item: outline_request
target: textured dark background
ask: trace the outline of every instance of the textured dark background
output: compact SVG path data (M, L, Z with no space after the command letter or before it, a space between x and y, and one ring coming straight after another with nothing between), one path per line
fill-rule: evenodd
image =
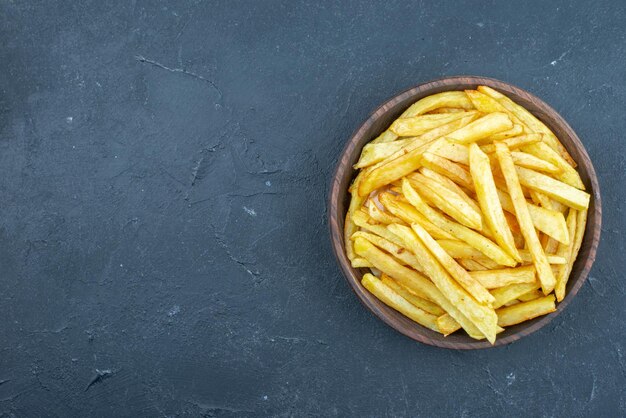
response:
M626 4L622 2L375 2L167 2L119 1L39 2L0 0L0 417L87 416L462 416L618 417L626 415L626 286L623 279L624 237L626 94ZM348 136L379 103L401 90L430 79L459 74L489 75L523 87L555 107L578 132L596 165L604 200L603 240L590 279L565 313L539 332L505 348L475 352L455 352L419 345L392 330L363 309L341 276L332 255L327 232L325 198L334 163Z

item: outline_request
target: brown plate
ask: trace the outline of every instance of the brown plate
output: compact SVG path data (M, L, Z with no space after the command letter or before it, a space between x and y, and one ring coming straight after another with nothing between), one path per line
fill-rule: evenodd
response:
M564 119L553 109L537 97L515 86L495 79L472 76L456 76L437 80L422 84L401 93L381 105L355 132L348 141L341 155L333 177L328 202L330 232L333 250L343 273L356 295L369 310L394 329L419 342L440 347L456 349L479 349L493 347L486 341L476 341L461 332L445 337L414 322L382 303L361 285L360 280L367 269L356 269L351 266L345 252L343 237L343 228L350 197L348 190L356 172L352 167L356 162L364 145L379 135L405 110L413 103L424 97L444 91L473 89L482 84L496 89L527 109L548 126L565 146L578 165L577 169L588 191L592 195L583 242L577 259L573 267L567 286L565 299L558 304L556 312L508 328L498 336L494 346L501 346L517 340L543 327L564 310L576 295L586 280L595 258L601 231L601 200L598 180L592 163L580 139Z

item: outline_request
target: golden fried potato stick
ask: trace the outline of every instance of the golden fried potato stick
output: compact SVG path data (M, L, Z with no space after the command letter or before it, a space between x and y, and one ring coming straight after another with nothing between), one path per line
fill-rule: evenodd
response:
M378 208L378 207L375 203L371 203L368 208L368 211L370 218L380 223L386 224L395 223L402 223L402 220Z
M528 283L510 284L510 285L491 290L491 293L495 300L493 304L493 308L496 309L501 307L508 303L541 288L539 282L535 281L536 282ZM543 296L541 292L538 293Z
M446 313L445 311L435 304L414 294L408 289L394 280L390 277L382 273L381 280L382 282L391 288L397 293L415 306L433 315L440 316Z
M553 273L539 240L529 212L527 203L524 197L519 179L508 147L502 143L496 143L496 155L506 182L507 187L522 234L527 245L531 253L538 277L541 283L544 294L550 293L554 288L556 281Z
M497 317L493 309L479 303L468 294L446 271L439 263L410 228L401 225L393 224L388 226L391 231L403 239L405 243L413 252L420 261L422 265L428 274L427 275L448 301L458 309L462 314L464 319L466 318L493 344L495 340L497 329ZM452 312L448 311L449 314L467 330L463 324Z
M504 140L510 139L524 134L524 129L523 125L517 123L514 118L513 119L509 113L509 116L514 123L513 127L509 130L503 131L486 138L486 141L489 142Z
M520 262L521 258L516 248L512 233L505 218L503 209L499 200L488 157L476 144L471 144L469 148L470 167L470 171L474 184L478 201L484 215L486 223L493 232L496 243L510 255L516 261Z
M463 92L457 91L450 91L431 95L419 100L408 108L401 116L401 118L417 116L436 109L445 107L460 108L467 110L471 110L474 108L471 102Z
M512 306L501 308L496 311L498 316L498 325L502 327L513 325L556 311L555 300L555 296L551 294L541 298L516 304Z
M467 112L468 110L460 108L444 107L443 108L439 108L425 113L428 114L433 114L448 113L452 113Z
M462 128L446 136L446 139L452 142L466 144L477 141L481 139L486 138L494 134L511 129L513 127L513 123L506 113L494 112L481 117Z
M564 265L559 265L556 271L556 279L557 281L555 289L556 300L560 302L565 298L565 290L571 269L570 265L573 265L573 260L575 260L577 254L574 254L575 248L577 243L576 239L577 223L579 216L579 212L571 209L567 218L568 230L573 238L569 245L558 244L557 255L565 257L568 261L568 263Z
M429 152L425 152L422 157L422 165L448 178L473 192L473 183L468 170L462 167L462 166L451 161Z
M515 165L526 168L551 174L560 173L562 169L551 163L527 153L516 151L511 152Z
M567 184L554 179L551 177L541 173L521 167L516 167L518 177L520 184L530 189L541 192L554 199L564 204L577 210L583 210L588 208L590 199L590 195L582 190L573 187Z
M529 292L519 296L517 299L518 299L522 302L527 302L536 299L544 297L544 295L538 287L537 289L530 291Z
M474 115L479 112L474 111L459 113L449 113L429 115L421 115L413 117L399 118L394 121L388 129L400 137L409 136L415 136L423 134L431 130L466 116Z
M514 266L516 263L514 259L498 246L490 240L482 235L464 226L450 220L435 210L428 206L410 184L408 180L404 179L402 186L405 196L410 203L430 221L434 224L452 235L453 239L457 239L465 242L482 252L485 255L500 264L507 266Z
M469 273L472 278L479 282L483 286L488 289L493 289L519 283L531 283L536 282L535 271L534 265L514 268L494 269L479 271L474 271Z
M439 329L436 322L437 317L415 306L408 301L380 280L371 274L366 273L361 280L362 285L375 296L385 304L421 325L433 330L439 333Z
M388 130L387 130L382 133L376 138L369 142L374 144L379 143L385 143L395 141L398 137L397 135L392 132Z
M369 268L374 267L370 262L363 258L357 257L356 257L352 260L351 264L353 268Z
M365 168L384 160L399 151L406 147L418 139L414 138L408 138L399 140L391 142L369 143L364 146L361 152L360 158L353 168L357 169L361 168Z

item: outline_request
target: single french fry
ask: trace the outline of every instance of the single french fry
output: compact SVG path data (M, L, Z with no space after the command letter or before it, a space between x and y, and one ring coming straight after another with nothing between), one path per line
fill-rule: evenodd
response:
M466 243L462 241L454 240L449 240L443 239L441 240L437 240L438 244L453 258L459 258L474 259L480 257L484 257L483 253Z
M435 304L414 294L408 289L394 280L390 277L382 273L381 281L405 299L415 306L433 315L439 316L445 314L445 311Z
M541 142L542 134L525 134L521 135L503 139L499 141L504 143L511 149L515 149L520 148L524 146L536 143ZM481 150L486 153L490 154L495 152L495 146L492 142L491 144L482 145ZM495 135L489 138L492 139L496 136Z
M423 134L442 125L446 124L466 116L478 113L474 111L470 112L462 113L449 113L429 115L422 115L411 117L400 118L394 121L388 129L399 136L415 136Z
M489 157L475 144L471 144L469 148L470 167L470 171L474 184L478 201L484 215L486 223L493 232L496 243L510 255L516 261L520 262L521 258L516 248L512 233L506 220L504 214L497 192L490 166Z
M500 269L507 268L506 266L500 265L487 257L481 254L481 256L474 258L474 260L485 267L485 269L490 270Z
M494 270L474 271L469 273L474 279L483 285L486 289L493 289L519 283L532 283L536 281L535 274L535 269L533 265L521 267L500 269Z
M346 254L349 260L351 261L357 258L354 252L353 246L351 240L349 239L352 234L358 230L355 224L352 220L352 217L349 212L346 215L344 226L344 243L346 250Z
M490 240L482 235L464 226L449 220L438 212L428 206L410 184L408 180L404 179L402 184L402 188L405 196L410 203L430 221L437 226L445 231L450 233L452 237L465 242L482 252L484 254L498 263L507 266L514 266L516 263L514 259L498 246Z
M370 268L374 266L370 263L370 262L363 258L359 257L355 257L351 262L352 267L355 268Z
M571 259L575 244L576 225L578 218L578 212L574 210L570 209L567 219L568 230L573 239L571 240L569 245L558 244L557 255L565 257L569 260ZM559 265L556 270L556 281L555 294L558 302L563 300L565 296L565 289L569 273L568 263L563 265Z
M548 176L526 168L520 167L516 167L518 177L520 184L530 189L536 190L543 193L552 198L564 204L577 210L587 209L589 204L590 196L588 193L552 178Z
M494 134L487 138L487 141L492 142L494 141L507 140L524 134L524 126L520 124L513 118L510 119L515 123L511 129L507 130ZM511 117L511 115L508 116Z
M501 308L496 311L498 316L498 325L502 327L513 325L556 311L555 300L554 295L549 295L541 298L525 302L519 303L509 307Z
M556 179L584 191L585 187L579 175L573 166L572 166L544 142L533 143L522 147L521 150L551 163L561 169L560 173L555 173L554 176Z
M425 113L427 114L431 114L450 113L454 113L465 112L469 111L467 109L459 108L446 107L442 107Z
M356 253L370 261L375 267L409 289L416 295L435 303L451 315L456 320L459 322L472 338L478 339L483 338L483 334L454 304L449 301L429 279L416 271L401 265L390 256L377 248L366 240L358 237L354 242Z
M500 143L496 143L496 155L506 182L508 190L522 234L527 245L531 253L538 277L541 283L544 294L550 293L554 288L556 281L553 273L546 256L540 243L529 212L527 203L524 197L514 164L508 147L504 144Z
M513 128L513 123L506 113L498 112L494 112L481 117L462 128L446 136L449 141L466 144L477 141L483 138L486 138L492 135Z
M419 168L420 173L429 179L435 181L440 185L455 193L463 199L468 205L472 207L475 211L480 213L480 208L477 202L473 199L458 185L454 182L448 178L426 167ZM412 175L406 176L410 179L414 174L410 174Z
M518 299L523 302L527 302L536 299L544 297L544 295L538 287L537 289L530 291L529 292L519 296Z
M427 232L424 228L417 224L412 224L411 227L420 240L435 258L452 277L459 284L472 296L480 303L485 305L490 306L494 299L488 291L478 282L452 258L446 252Z
M457 321L454 320L450 315L446 313L438 317L436 321L440 332L445 336L447 336L453 333L461 328Z
M473 109L473 106L471 102L463 92L457 91L449 91L431 95L419 100L408 108L400 117L413 117L440 108L461 108L467 110Z
M523 283L513 284L491 290L491 293L495 300L493 304L494 309L500 308L506 304L540 288L540 283L536 281L531 283ZM544 295L540 292L539 292L542 297Z
M391 142L369 143L364 146L358 161L353 167L356 169L368 167L386 159L395 153L401 150L418 139L414 138L408 138L399 140Z
M563 170L556 166L551 163L534 156L534 155L522 152L516 151L511 152L515 165L522 167L539 171L552 174L561 172Z
M433 187L426 177L418 173L413 173L408 179L426 198L442 211L460 223L470 228L478 230L482 230L482 219L481 212L477 211L455 192L452 192L445 188L439 187Z
M361 282L364 287L385 304L421 325L438 332L440 332L436 322L437 317L415 306L401 296L392 289L386 285L380 280L371 274L368 273L363 276Z
M507 112L506 108L495 99L479 91L475 90L465 90L466 94L473 105L477 110L483 113Z
M426 151L422 156L422 165L440 174L449 178L458 184L472 191L473 191L473 183L470 175L467 169L447 159Z
M492 344L495 342L497 323L497 318L494 311L486 306L482 305L472 298L446 271L439 263L410 228L401 225L394 224L387 226L391 231L402 238L406 244L420 260L429 277L441 292L463 315L462 319L468 319ZM467 330L467 329L458 317L457 319L452 312L447 312L456 320Z
M376 138L369 142L374 144L379 143L383 143L395 141L398 137L397 135L392 132L388 130L387 130L382 133Z
M468 149L467 145L463 144L456 143L445 140L440 143L438 147L430 150L431 153L443 158L445 158L454 162L466 165L469 165L469 158Z
M527 202L527 208L534 226L538 230L554 238L559 242L568 243L569 239L564 217L562 213L537 206ZM510 195L498 189L498 196L504 210L514 215L516 214L515 209L511 200Z
M395 223L402 223L402 221L398 218L379 209L376 204L370 204L368 208L369 216L376 221L380 223L386 224Z
M468 272L479 271L484 271L488 269L483 265L476 261L472 259L460 258L462 259L457 259L457 262L463 266Z

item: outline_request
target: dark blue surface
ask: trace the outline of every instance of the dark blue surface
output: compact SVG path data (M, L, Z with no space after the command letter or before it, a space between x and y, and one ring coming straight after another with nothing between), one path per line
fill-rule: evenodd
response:
M403 2L144 2L140 1L38 2L0 0L0 417L78 416L462 416L618 417L626 415L626 327L624 267L625 190L626 2ZM583 140L600 176L604 210L603 240L589 281L565 312L544 329L506 348L475 352L453 352L417 344L387 327L361 306L336 267L328 239L325 208L327 186L338 155L350 133L381 102L401 90L430 79L459 74L485 75L511 82L541 97L565 117Z

